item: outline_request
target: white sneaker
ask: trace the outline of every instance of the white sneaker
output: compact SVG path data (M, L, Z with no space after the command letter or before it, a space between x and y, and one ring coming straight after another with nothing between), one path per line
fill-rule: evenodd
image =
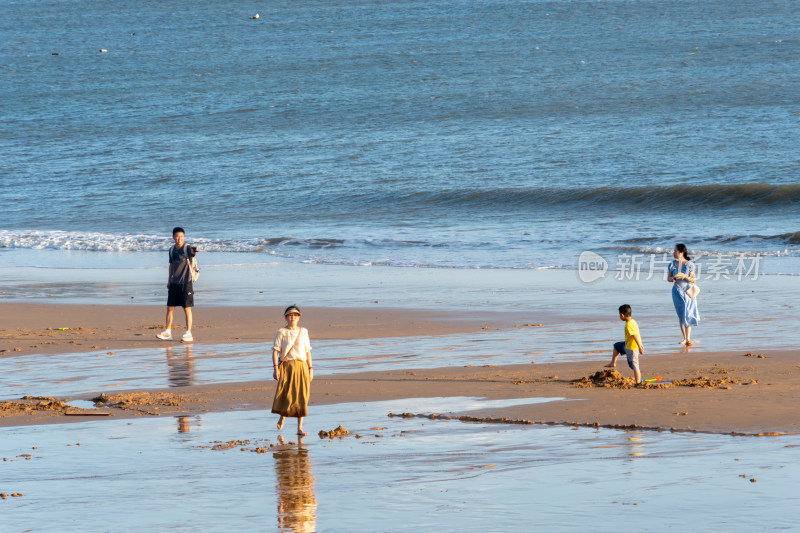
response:
M170 330L165 330L161 333L156 335L157 338L163 340L173 340L173 338Z
M186 331L188 332L184 333L181 339L182 342L193 342L193 337L190 331Z

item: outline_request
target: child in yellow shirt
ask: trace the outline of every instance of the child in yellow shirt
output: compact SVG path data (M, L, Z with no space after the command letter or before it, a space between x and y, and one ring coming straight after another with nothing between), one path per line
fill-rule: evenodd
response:
M615 368L617 359L619 355L624 353L626 355L629 367L633 370L636 383L642 383L642 377L639 365L639 354L644 355L644 348L637 323L632 317L631 305L625 304L619 307L619 316L621 320L626 322L624 333L626 340L615 343L611 362L606 368Z

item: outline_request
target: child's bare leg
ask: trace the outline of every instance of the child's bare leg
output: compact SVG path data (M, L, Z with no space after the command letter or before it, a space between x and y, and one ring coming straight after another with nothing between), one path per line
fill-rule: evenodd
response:
M642 382L642 375L640 369L638 369L638 368L634 370L634 375L636 383L638 383Z
M302 425L303 421L303 417L298 417L298 421L297 432L298 436L307 436L307 433L303 431Z
M620 354L619 353L615 347L612 357L611 362L611 363L607 365L605 365L605 368L615 368L616 366L616 361Z
M279 420L277 424L277 429L280 430L281 430L284 424L285 418L284 416L280 416Z

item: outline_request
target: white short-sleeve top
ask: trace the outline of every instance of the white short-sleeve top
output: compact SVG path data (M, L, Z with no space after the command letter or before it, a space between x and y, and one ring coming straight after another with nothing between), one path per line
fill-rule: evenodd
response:
M307 329L301 328L297 331L293 331L287 328L281 328L276 335L273 346L273 350L279 352L279 363L288 360L296 360L307 361L307 354L311 349L310 342Z

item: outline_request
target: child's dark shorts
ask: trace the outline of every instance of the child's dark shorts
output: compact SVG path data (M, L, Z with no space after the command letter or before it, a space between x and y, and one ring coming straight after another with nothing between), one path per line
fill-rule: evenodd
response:
M628 364L631 369L635 371L639 369L639 350L631 350L626 347L624 341L621 341L614 344L614 348L618 353L626 355Z
M192 283L190 282L186 284L170 284L167 305L169 307L179 307L188 308L194 306L193 297L194 295Z

